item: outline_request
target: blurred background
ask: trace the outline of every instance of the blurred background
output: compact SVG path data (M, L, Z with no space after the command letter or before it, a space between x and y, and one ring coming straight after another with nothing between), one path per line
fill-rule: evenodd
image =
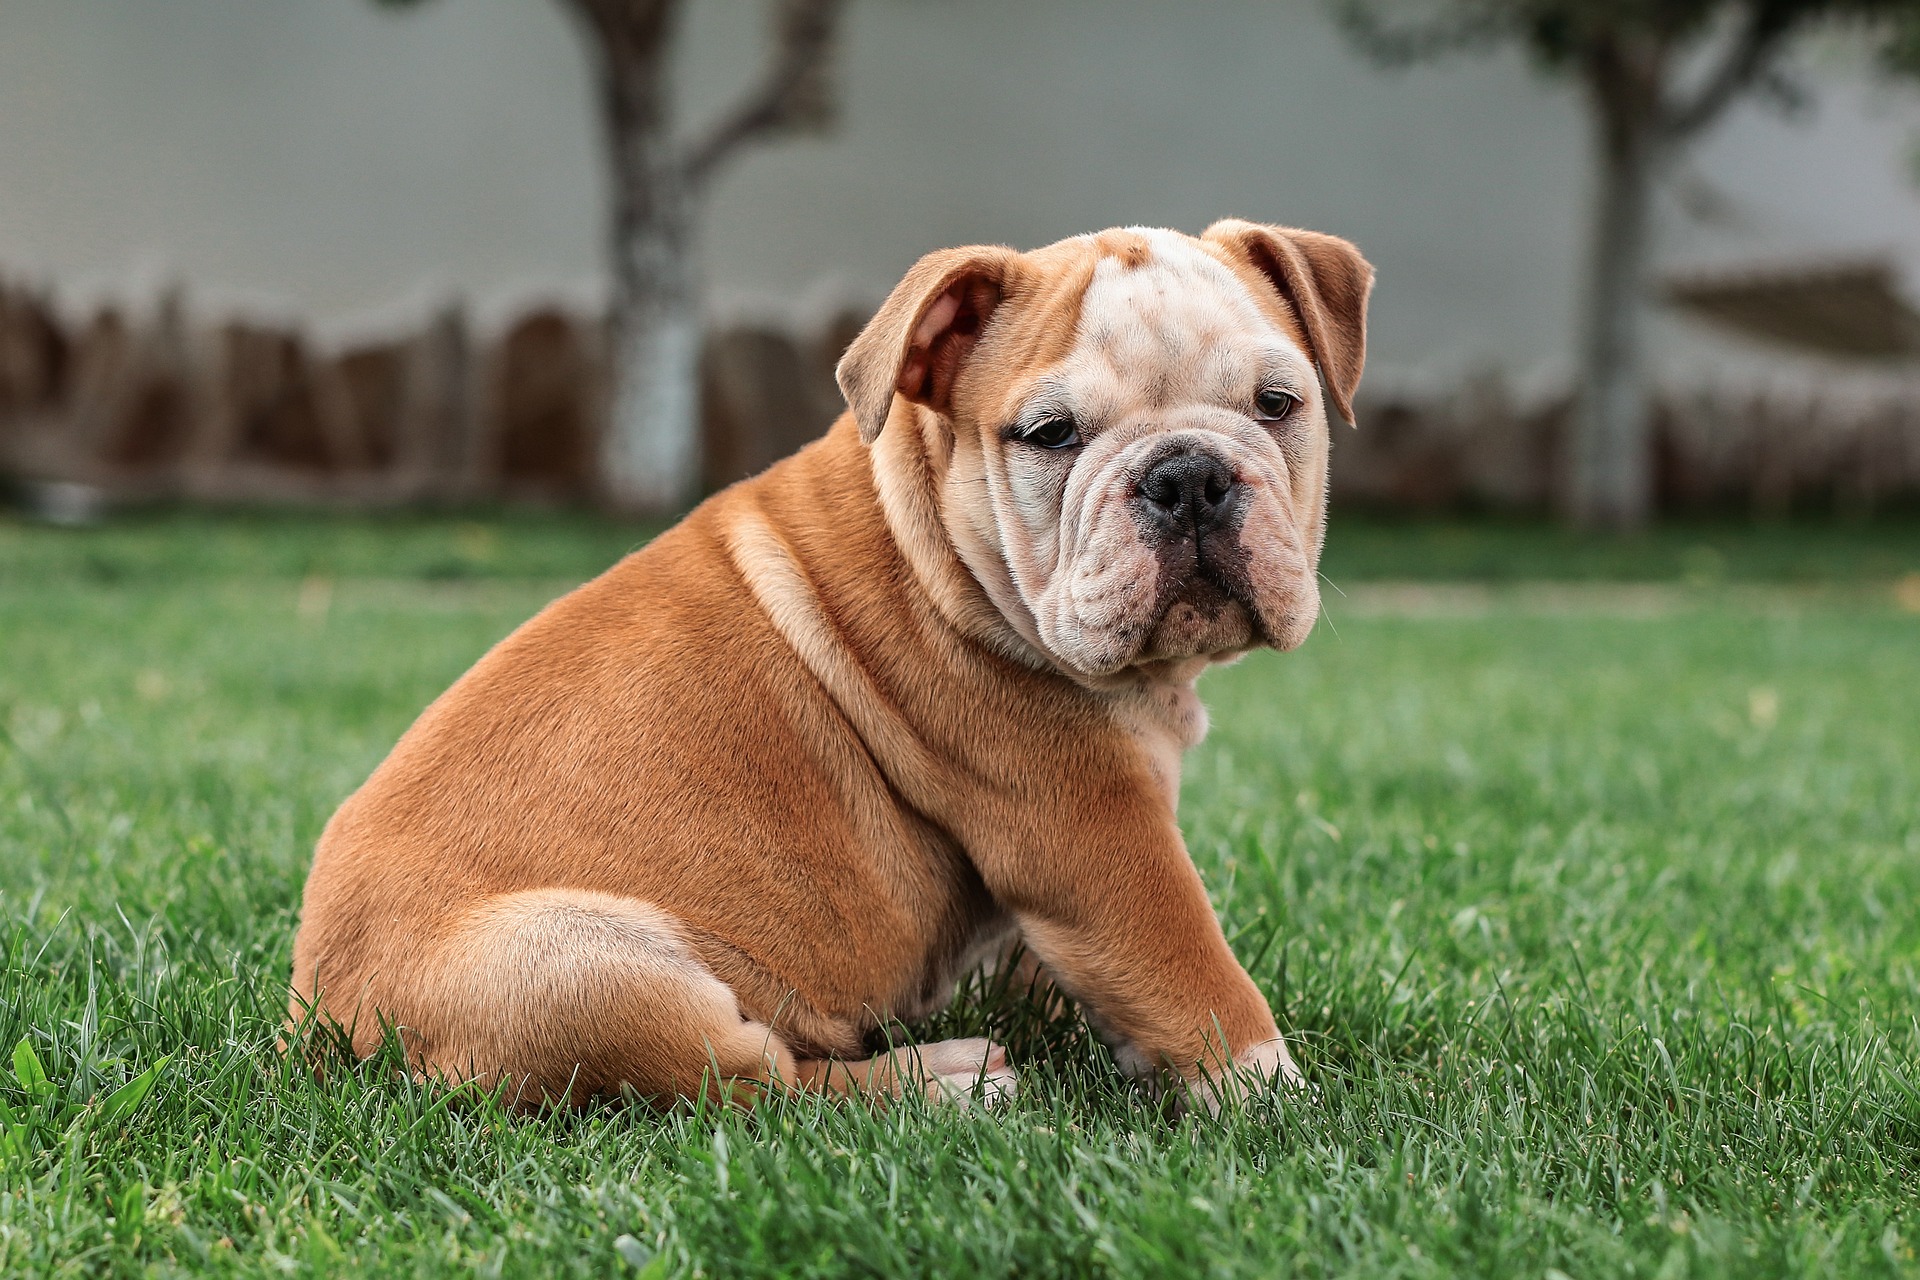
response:
M765 1274L1058 1275L1915 1276L1920 1231L1920 25L1915 0L0 0L0 1053L0 1276ZM1078 1018L1051 1019L996 982L911 1033L1001 1037L1020 1064L1022 1101L1004 1112L818 1107L782 1097L741 1115L621 1107L505 1123L498 1107L393 1068L283 1052L289 950L316 838L422 709L513 627L639 545L693 501L815 438L842 410L831 369L849 338L920 254L971 241L1030 247L1121 223L1201 230L1230 215L1351 237L1379 268L1357 430L1335 427L1319 635L1206 676L1213 730L1181 765L1180 829L1229 937L1309 1071L1311 1106L1251 1102L1210 1122L1127 1085ZM520 725L527 759L570 718Z
M346 506L587 502L656 515L767 464L821 431L841 409L830 368L848 337L918 254L961 242L1035 245L1118 223L1198 230L1224 215L1320 228L1355 240L1380 269L1359 430L1335 438L1334 503L1354 510L1556 513L1587 524L1634 527L1661 513L1870 514L1920 501L1920 82L1899 73L1915 5L1861 5L1865 19L1833 22L1821 4L1778 32L1749 32L1744 4L1672 4L1651 35L1607 11L1660 13L1662 6L1253 0L850 0L435 0L397 5L361 0L3 0L0 60L0 469L20 505L57 520L153 501ZM1609 174L1599 48L1644 54L1636 72L1707 117L1652 143L1639 172ZM1526 24L1555 7L1591 20L1574 48Z

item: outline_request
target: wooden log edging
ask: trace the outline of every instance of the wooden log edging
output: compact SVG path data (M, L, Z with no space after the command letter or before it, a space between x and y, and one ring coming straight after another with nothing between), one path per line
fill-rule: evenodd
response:
M481 333L458 305L442 308L410 335L324 347L296 328L237 319L199 323L176 292L141 314L106 306L77 324L64 320L46 292L0 281L0 480L78 486L108 503L166 500L359 507L507 502L552 504L591 502L609 395L605 322L554 306L530 308L493 332ZM1658 504L1667 513L1808 511L1857 516L1920 503L1920 371L1869 378L1776 376L1663 388L1655 398ZM1420 387L1378 379L1361 387L1358 431L1336 430L1330 485L1336 505L1414 512L1549 512L1561 480L1569 395L1551 390L1524 396L1493 372ZM709 489L757 472L825 430L842 408L831 369L866 314L843 306L810 323L766 318L714 326L702 358L703 473Z
M1668 515L1747 514L1768 519L1796 513L1863 517L1895 508L1920 508L1920 371L1907 375L1862 378L1806 376L1695 383L1658 388L1653 401L1657 509ZM1329 479L1335 505L1430 514L1478 510L1538 514L1553 511L1565 476L1564 445L1572 399L1564 390L1524 398L1493 375L1478 375L1452 387L1412 390L1362 386L1356 409L1360 429L1336 431Z

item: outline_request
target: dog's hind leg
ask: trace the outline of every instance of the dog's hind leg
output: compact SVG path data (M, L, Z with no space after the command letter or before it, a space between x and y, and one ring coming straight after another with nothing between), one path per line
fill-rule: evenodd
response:
M896 1048L886 1054L855 1062L835 1060L802 1060L797 1064L804 1087L821 1091L882 1097L918 1093L932 1101L966 1104L977 1098L991 1107L1010 1100L1016 1092L1016 1079L1002 1047L986 1039L958 1039Z
M643 900L588 891L555 889L501 895L481 903L443 944L430 971L420 972L416 1007L394 1011L415 1068L428 1075L506 1086L507 1096L523 1105L580 1103L626 1090L663 1101L679 1096L747 1094L770 1080L797 1078L799 1066L776 1032L743 1016L734 993L694 955L674 917Z
M979 1082L990 1100L1012 1092L1003 1050L984 1041L947 1041L853 1063L798 1058L775 1030L742 1014L735 994L694 955L677 920L641 899L559 888L501 895L480 905L440 950L435 972L420 972L420 1002L397 1017L411 1060L423 1074L500 1086L520 1105L567 1104L627 1091L662 1101L703 1093L744 1102L768 1086L882 1095L916 1091L936 1100L963 1097Z

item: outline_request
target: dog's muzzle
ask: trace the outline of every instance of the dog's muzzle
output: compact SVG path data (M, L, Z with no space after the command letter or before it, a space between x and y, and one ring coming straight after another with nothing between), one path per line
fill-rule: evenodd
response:
M1154 550L1159 563L1160 608L1192 587L1199 590L1204 604L1214 595L1251 604L1251 588L1239 536L1247 513L1248 491L1229 461L1200 444L1184 442L1146 466L1135 485L1133 503L1145 543Z
M1249 640L1258 624L1246 552L1240 541L1250 494L1231 463L1199 442L1183 441L1153 461L1138 475L1132 499L1136 518L1157 562L1153 615L1156 620L1147 642L1147 651L1172 655L1238 646Z

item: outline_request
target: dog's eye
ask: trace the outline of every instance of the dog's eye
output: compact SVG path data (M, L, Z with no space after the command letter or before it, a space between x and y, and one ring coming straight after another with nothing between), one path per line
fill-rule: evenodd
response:
M1021 428L1016 434L1016 438L1025 443L1049 450L1058 450L1078 446L1081 442L1076 422L1069 416L1050 416Z
M1300 398L1291 392L1279 387L1262 388L1255 398L1255 406L1259 420L1272 422L1281 420L1288 416L1300 403Z

